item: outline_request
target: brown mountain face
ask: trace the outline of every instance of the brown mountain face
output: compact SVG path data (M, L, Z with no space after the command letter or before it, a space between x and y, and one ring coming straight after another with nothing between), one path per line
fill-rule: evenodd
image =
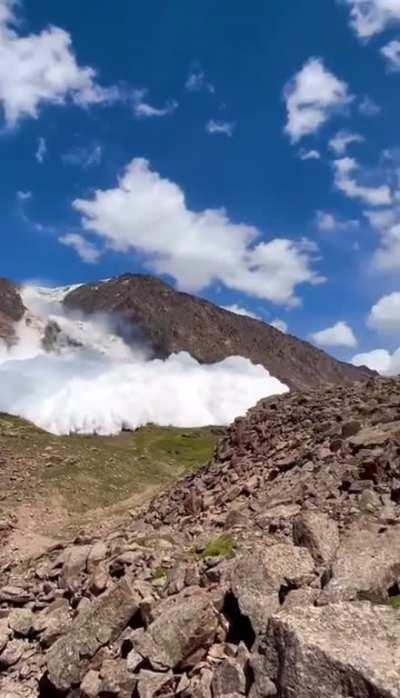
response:
M25 309L19 291L17 284L5 278L0 278L0 338L8 344L12 343L14 339L14 323L22 319Z
M104 282L84 285L69 293L64 300L66 308L90 314L98 312L112 313L126 321L131 328L137 328L151 345L157 356L165 357L175 352L186 351L202 363L213 363L233 355L240 355L248 358L254 363L262 365L291 388L303 388L328 383L342 383L361 379L372 374L368 369L355 367L337 360L306 342L285 334L263 322L227 311L203 299L179 292L160 280L151 276L127 274Z

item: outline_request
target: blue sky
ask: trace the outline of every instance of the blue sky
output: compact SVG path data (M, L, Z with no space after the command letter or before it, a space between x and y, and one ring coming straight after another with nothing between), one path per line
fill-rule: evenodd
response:
M177 286L228 307L244 308L268 321L282 320L291 333L314 341L343 359L382 348L386 353L362 358L387 371L400 344L400 145L398 141L400 65L400 0L282 0L278 3L255 0L248 6L231 0L173 3L150 0L145 4L120 0L117 5L99 0L93 3L16 2L0 0L1 211L1 274L22 281L37 279L55 284L98 279L129 271L157 273Z

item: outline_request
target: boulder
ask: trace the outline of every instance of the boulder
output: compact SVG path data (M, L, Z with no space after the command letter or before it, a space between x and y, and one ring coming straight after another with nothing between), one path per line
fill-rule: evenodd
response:
M246 678L243 669L237 660L233 658L227 657L220 663L215 672L212 682L212 692L214 698L222 698L222 697L233 693L244 694L246 689Z
M137 692L140 698L152 698L164 685L170 681L173 675L171 671L162 673L153 672L148 670L143 670L139 673L137 687Z
M58 691L67 691L75 684L79 683L91 659L102 646L116 639L139 608L141 597L126 576L110 592L99 599L88 612L78 616L71 626L69 631L52 645L47 655L47 665L49 680Z
M208 648L213 642L218 626L218 615L212 603L211 598L205 591L197 588L192 589L188 588L173 597L168 598L159 605L157 612L157 616L145 632L137 632L135 639L135 649L143 656L149 659L154 668L173 668L185 663L193 653L200 649L206 653Z
M344 536L338 549L337 556L332 568L332 578L320 596L320 603L358 599L366 599L380 603L387 601L390 589L400 577L400 526L395 526L385 529L378 525L373 523L366 525L355 523Z
M266 639L266 673L276 684L279 695L300 698L335 698L347 696L366 698L373 696L384 698L400 698L400 617L398 612L389 607L377 606L366 602L358 604L344 603L321 607L298 608L288 613L283 612L271 618Z
M321 512L313 512L309 511L303 513L299 516L295 518L293 526L293 536L295 544L306 547L318 565L327 565L331 563L334 557L339 544L339 536L337 524L325 514Z

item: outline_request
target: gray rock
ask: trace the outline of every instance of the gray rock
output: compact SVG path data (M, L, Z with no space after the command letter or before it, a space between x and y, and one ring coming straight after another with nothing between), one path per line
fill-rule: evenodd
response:
M91 659L102 646L116 639L129 622L133 615L138 610L141 598L126 576L113 590L99 599L87 613L77 617L67 634L55 642L50 649L47 656L47 664L49 679L56 689L65 691L70 689L72 685L78 684Z
M0 667L7 668L12 666L20 660L23 655L26 648L26 644L24 640L16 639L9 641L6 647L0 655Z
M246 678L243 669L237 660L233 658L225 658L219 665L216 670L212 682L212 691L214 698L219 698L234 693L244 694L246 687Z
M268 676L264 659L261 655L255 653L251 655L249 662L253 679L249 694L249 698L266 698L269 696L274 696L278 693L275 685Z
M60 582L63 587L71 591L75 591L79 588L81 580L81 576L85 571L89 553L92 547L88 545L75 545L65 550L63 554L63 569Z
M28 636L31 631L33 627L34 617L33 613L28 609L14 609L10 614L8 618L8 623L10 628L18 635L24 636Z
M377 602L384 602L388 600L388 590L400 576L400 527L394 526L382 531L380 526L373 524L366 527L356 522L350 529L343 538L337 553L336 560L332 568L332 578L321 594L319 603L325 603L358 599L366 599Z
M321 512L304 512L294 520L293 531L294 542L298 545L304 546L308 549L314 560L318 564L326 565L331 563L339 545L339 536L337 524L325 514Z
M83 698L97 698L100 692L101 688L101 680L98 672L94 670L89 670L83 679L80 687L80 691Z
M0 620L0 653L5 648L8 642L10 635L10 629L8 625L7 620L3 619L5 620Z
M170 681L173 675L172 672L159 673L146 670L142 670L139 674L138 678L137 689L139 698L152 698L164 685Z
M41 612L35 615L33 621L33 630L40 635L40 642L43 647L50 647L63 633L67 631L71 624L71 614L68 602L64 599L59 599Z
M107 553L108 548L106 544L102 541L97 541L90 549L87 556L87 562L86 564L88 573L92 573L99 563L105 560Z
M372 606L366 602L358 604L341 603L323 607L299 608L289 613L283 612L271 618L266 639L266 655L275 658L270 677L275 680L279 695L300 698L337 698L343 696L400 698L400 625L398 612L388 607Z
M156 618L149 626L146 632L137 633L135 640L135 649L143 656L149 658L154 667L166 667L173 668L183 663L198 649L203 649L205 654L214 639L218 625L218 618L210 597L207 593L199 588L185 590L161 603L158 608L158 614Z
M126 662L121 659L106 659L102 664L100 671L101 685L101 693L108 694L113 694L117 695L121 698L131 698L132 694L138 680L131 674L127 670Z
M0 602L4 602L17 605L22 605L32 600L33 596L30 592L20 587L10 585L0 588Z

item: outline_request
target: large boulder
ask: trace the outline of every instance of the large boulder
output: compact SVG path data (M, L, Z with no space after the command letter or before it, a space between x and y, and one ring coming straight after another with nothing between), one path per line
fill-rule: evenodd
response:
M358 604L335 604L325 607L312 607L299 608L289 613L283 612L271 618L266 640L265 669L277 686L278 694L287 698L346 698L350 696L360 698L400 698L400 613L390 607L373 606L365 602Z
M332 577L329 583L321 595L321 603L359 599L365 599L377 602L383 602L387 601L392 586L396 584L400 576L400 526L393 526L386 529L378 524L372 523L365 525L356 522L344 536L338 549L337 556L332 568Z

